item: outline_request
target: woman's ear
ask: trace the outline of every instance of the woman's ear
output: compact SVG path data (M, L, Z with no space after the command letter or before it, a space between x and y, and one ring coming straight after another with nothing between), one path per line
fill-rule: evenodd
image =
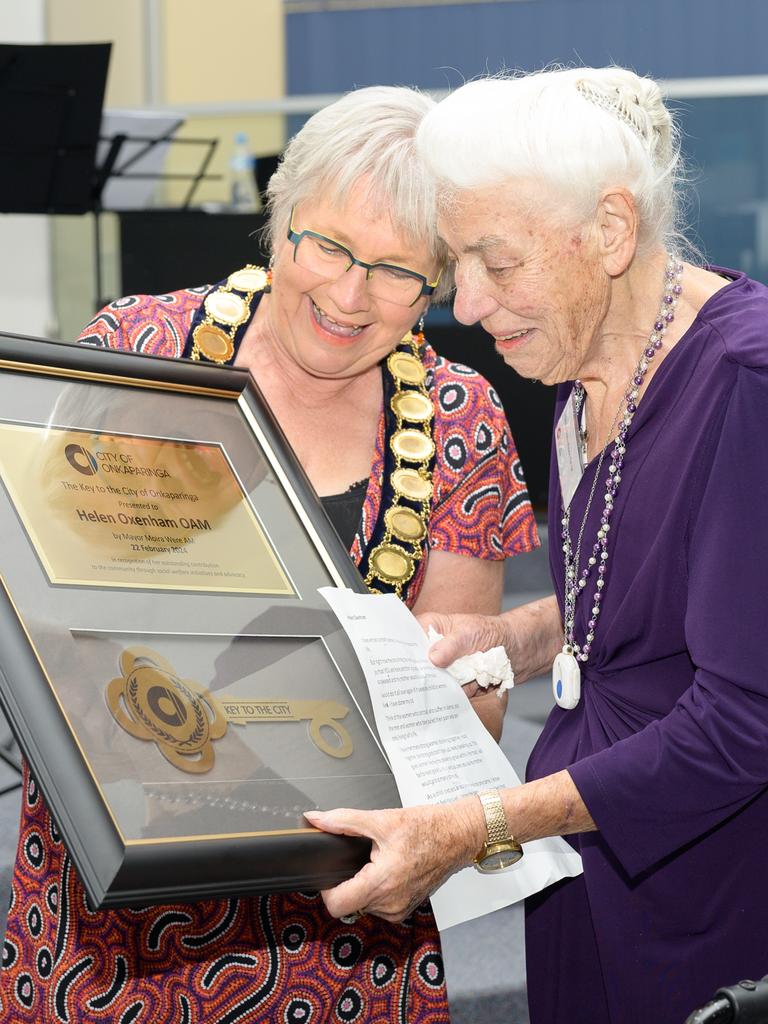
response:
M638 222L637 209L633 195L626 188L616 188L603 191L599 199L597 213L598 242L600 254L606 271L611 277L616 277L623 273L631 263L636 251Z

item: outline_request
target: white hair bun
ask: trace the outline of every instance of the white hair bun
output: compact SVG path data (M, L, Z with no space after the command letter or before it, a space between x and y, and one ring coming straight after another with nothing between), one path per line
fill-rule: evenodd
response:
M657 162L664 164L668 162L673 152L673 122L669 111L664 103L661 91L657 83L651 79L642 77L629 70L616 67L576 70L574 75L576 88L584 98L617 117L635 131L648 147Z
M679 202L676 185L680 182L678 137L674 120L656 82L619 67L592 68L580 67L476 79L459 88L426 114L417 134L419 154L437 181L442 204L458 191L492 187L508 182L531 181L552 189L554 206L564 214L570 210L576 224L592 216L602 189L613 186L627 188L634 197L639 217L639 243L669 247L677 237Z

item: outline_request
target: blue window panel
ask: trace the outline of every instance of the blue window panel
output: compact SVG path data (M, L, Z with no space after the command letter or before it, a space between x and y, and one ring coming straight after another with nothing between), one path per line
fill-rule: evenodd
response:
M644 0L515 0L515 2L300 13L286 14L289 94L336 92L371 84L407 84L430 88L454 87L466 78L507 67L530 70L554 61L600 65L614 62L638 68L655 77L677 78L718 76L768 73L768 4L763 0L742 0L727 9L720 0Z

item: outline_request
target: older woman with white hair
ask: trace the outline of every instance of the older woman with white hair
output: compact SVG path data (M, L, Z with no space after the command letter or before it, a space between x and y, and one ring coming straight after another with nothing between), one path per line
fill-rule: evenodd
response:
M538 836L566 835L583 856L584 876L563 881L527 901L528 997L533 1024L678 1024L722 983L767 971L765 845L768 798L768 662L765 640L768 480L768 290L736 271L684 262L676 229L678 158L674 123L655 83L618 68L578 68L467 84L428 113L419 132L420 149L440 187L439 231L455 264L457 318L482 323L505 362L523 376L558 385L549 513L553 596L499 616L429 615L424 619L446 637L431 652L442 666L461 654L505 643L518 681L552 670L554 706L528 765L526 785L446 805L380 812L333 811L308 817L325 830L373 837L375 856L359 875L325 894L331 913L366 910L397 921L454 870L473 863L483 870L509 867Z
M217 285L158 296L133 296L113 302L90 323L79 340L89 344L249 368L371 590L394 593L419 611L465 607L490 614L500 610L503 558L536 545L535 527L512 440L497 396L474 370L442 360L423 339L423 316L431 300L449 290L444 249L436 234L433 190L415 153L415 133L433 101L410 89L382 88L355 92L315 115L290 143L269 188L270 267L237 269ZM186 1024L263 1021L297 1024L366 1020L392 1024L445 1024L448 1012L438 937L429 907L419 909L404 926L367 917L351 923L333 920L316 893L295 893L131 910L89 912L82 889L33 780L28 781L0 987L3 1018L20 1022L56 1019ZM477 710L498 736L502 705L492 694Z

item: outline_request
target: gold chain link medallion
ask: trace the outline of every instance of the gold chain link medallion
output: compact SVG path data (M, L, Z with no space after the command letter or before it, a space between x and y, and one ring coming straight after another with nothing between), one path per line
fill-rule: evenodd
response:
M205 319L193 330L192 360L199 360L201 356L210 361L220 364L228 363L234 353L234 341L237 329L250 318L254 295L267 289L270 284L270 274L262 268L252 265L247 266L230 274L225 284L208 294L204 300Z
M422 362L415 353L411 354L400 351L396 351L389 356L387 361L390 372L396 381L416 386L421 386L425 382L426 372ZM403 341L407 339L407 334ZM411 335L411 345L413 340Z
M387 543L382 543L375 548L370 557L370 565L374 573L382 580L393 585L401 585L411 578L415 567L414 560L402 547Z
M231 326L238 326L246 320L249 314L249 306L242 297L234 292L219 290L208 295L205 300L204 305L207 313L215 320L221 321Z
M391 478L391 482L396 493L412 501L429 501L433 492L433 486L430 478L415 469L401 468L394 471Z
M421 431L409 428L396 431L391 438L390 444L393 451L400 459L412 462L428 462L434 453L435 447L431 437Z
M433 402L419 391L400 391L391 398L390 406L395 414L399 419L421 423L428 422L434 414Z
M376 585L378 580L393 587L398 597L402 597L402 588L412 578L423 555L422 543L426 537L430 503L433 491L432 477L429 464L435 452L432 430L434 405L426 389L426 371L420 354L424 341L423 334L414 335L409 330L400 343L410 346L410 352L397 350L388 357L387 366L397 390L390 400L390 407L396 418L396 428L388 442L395 459L395 466L390 476L394 499L392 505L383 512L384 534L382 541L370 552L365 582L371 592L380 593ZM402 498L420 506L417 510L400 503Z
M426 526L419 515L409 507L405 506L394 505L385 512L385 524L399 540L414 543L420 542L426 536Z

